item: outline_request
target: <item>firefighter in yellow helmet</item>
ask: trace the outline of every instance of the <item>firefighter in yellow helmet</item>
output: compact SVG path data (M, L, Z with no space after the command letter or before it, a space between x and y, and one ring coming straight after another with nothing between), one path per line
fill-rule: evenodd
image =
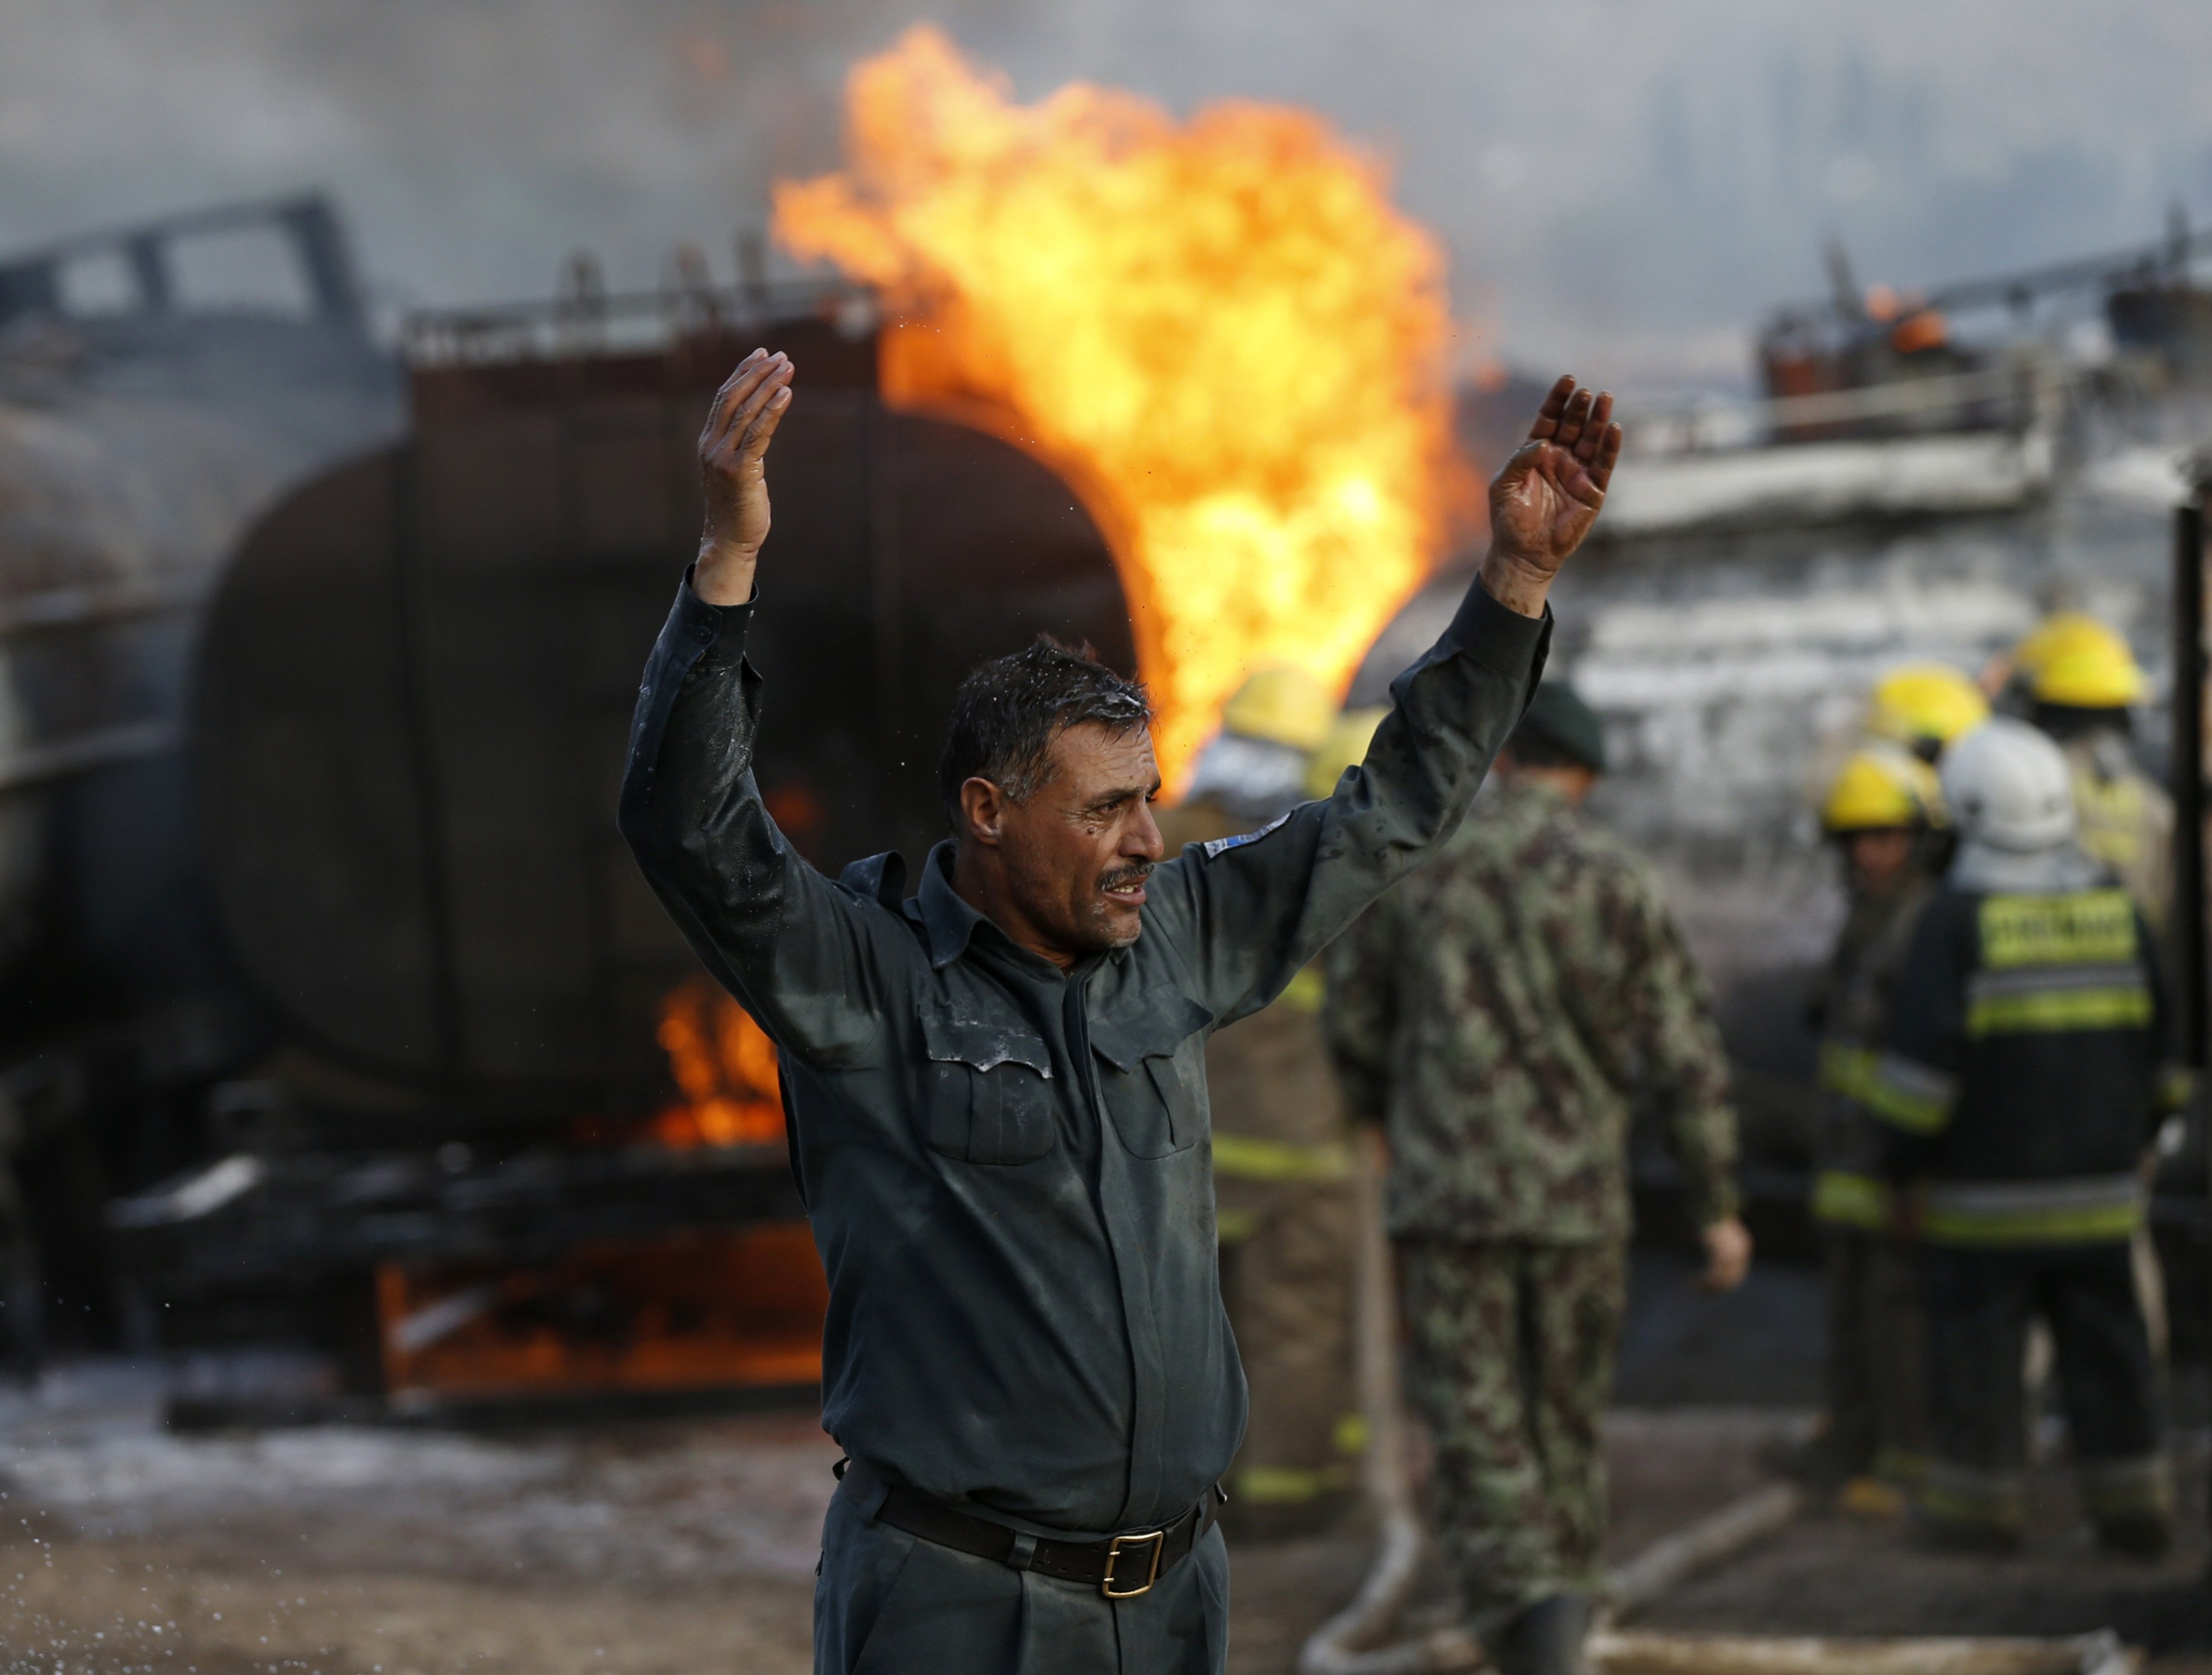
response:
M1241 684L1224 707L1220 729L1201 751L1182 801L1184 807L1205 807L1231 820L1260 824L1300 801L1309 758L1337 721L1337 706L1320 684L1300 670L1273 666L1255 671Z
M2096 618L2072 610L2054 611L2017 643L2011 654L1996 667L2007 679L2030 684L2036 672L2053 660L2079 649L2107 648L2115 637L2110 629Z
M1321 977L1317 965L1301 972L1272 1006L1212 1036L1206 1049L1223 1294L1249 1383L1249 1414L1245 1437L1231 1471L1225 1517L1243 1535L1264 1538L1306 1532L1329 1520L1346 1501L1359 1441L1351 1374L1352 1160L1346 1113L1320 1026ZM1158 817L1170 848L1251 831L1308 797L1328 796L1342 769L1360 759L1382 710L1343 717L1325 690L1300 671L1266 667L1249 677L1224 706L1220 731L1202 750L1183 801ZM1367 731L1346 746L1362 716Z
M2062 612L2051 618L2014 653L2036 723L2060 744L2068 764L2081 847L2111 870L2166 947L2173 945L2170 916L2174 812L2166 787L2140 767L2132 747L2132 710L2147 694L2148 682L2125 640L2091 616ZM2211 1279L2203 1234L2185 1222L2160 1219L2136 1235L2138 1285L2160 1300L2165 1331L2160 1334L2174 1400L2200 1402L2208 1353L2204 1301ZM2193 1145L2160 1164L2155 1191L2201 1199L2203 1190L2201 1154Z
M2051 739L2023 722L1999 716L1957 742L1944 760L1941 787L1960 841L1957 856L1917 921L1898 974L1887 1033L1859 1098L1881 1126L1880 1164L1887 1179L1916 1184L1933 1458L1917 1508L1925 1532L1945 1544L2014 1548L2025 1528L2027 1445L2022 1370L2030 1322L2045 1322L2083 1506L2106 1547L2147 1557L2164 1552L2172 1534L2172 1490L2160 1393L2130 1249L2144 1221L2143 1153L2160 1120L2186 1088L2161 1063L2170 1014L2151 928L2105 868L2079 850L2067 764Z
M2156 931L2166 934L2170 904L2173 809L2166 790L2137 764L2132 746L2132 709L2146 696L2146 678L2125 641L2109 626L2080 613L2063 612L2050 618L2016 649L2013 661L2032 701L2031 720L2062 746L2071 776L2080 847L2112 870Z
M1809 1005L1810 1020L1819 1041L1821 1105L1811 1212L1825 1234L1828 1344L1825 1428L1811 1455L1814 1475L1849 1511L1894 1514L1924 1472L1928 1444L1917 1254L1904 1236L1893 1192L1879 1172L1881 1136L1862 1099L1888 1028L1890 1002L1913 927L1936 888L1942 860L1942 799L1934 772L1923 759L1896 742L1879 740L1851 754L1828 789L1821 807L1822 826L1839 848L1849 903L1847 917Z
M1890 671L1877 684L1870 697L1864 728L1869 735L1900 745L1928 762L1936 761L1952 741L1987 718L1990 706L1978 686L1962 672L1941 664L1907 665Z
M1304 789L1308 798L1316 800L1331 796L1343 772L1364 760L1375 732L1389 712L1387 707L1347 709L1334 722L1316 749L1310 755Z

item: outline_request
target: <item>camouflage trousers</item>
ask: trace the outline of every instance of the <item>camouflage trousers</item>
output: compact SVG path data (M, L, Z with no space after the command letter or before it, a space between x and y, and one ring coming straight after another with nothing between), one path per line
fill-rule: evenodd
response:
M1595 1590L1607 1512L1601 1422L1613 1378L1626 1301L1626 1251L1619 1243L1549 1246L1519 1242L1470 1243L1406 1239L1397 1246L1403 1306L1410 1333L1409 1399L1431 1431L1435 1448L1434 1514L1439 1547L1476 1626L1553 1593Z

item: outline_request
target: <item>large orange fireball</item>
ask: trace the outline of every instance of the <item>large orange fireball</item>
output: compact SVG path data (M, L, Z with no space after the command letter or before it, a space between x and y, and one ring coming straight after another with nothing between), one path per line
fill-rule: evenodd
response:
M1158 701L1161 767L1176 784L1237 685L1256 667L1294 664L1340 691L1377 631L1425 576L1443 536L1451 466L1446 380L1451 327L1438 247L1389 204L1382 171L1307 113L1246 103L1217 104L1180 125L1154 104L1114 89L1076 83L1030 107L926 26L853 70L848 87L847 170L775 190L777 236L802 259L828 259L885 295L896 319L884 340L883 385L895 405L966 416L1033 449L1074 483L1113 543L1133 613L1142 671Z

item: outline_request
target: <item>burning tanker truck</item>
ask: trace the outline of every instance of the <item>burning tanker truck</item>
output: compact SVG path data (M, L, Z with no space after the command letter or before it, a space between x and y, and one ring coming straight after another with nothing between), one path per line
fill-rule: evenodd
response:
M824 871L885 847L923 854L943 831L934 760L953 687L973 665L1042 630L1091 645L1121 668L1140 658L1124 582L1084 498L1027 450L980 429L893 407L881 388L888 348L868 292L687 289L612 299L582 282L551 304L417 318L405 341L405 434L325 468L268 509L233 551L206 613L191 674L189 875L262 1044L203 1093L212 1119L181 1128L198 1155L108 1209L129 1294L168 1347L289 1344L295 1374L236 1386L211 1356L189 1375L179 1411L209 1417L354 1399L390 1406L805 1385L817 1378L823 1282L787 1164L774 1049L737 1004L710 984L637 872L612 823L637 675L697 530L696 428L727 368L758 342L805 366L810 398L778 433L777 540L803 555L748 649L776 692L756 771L780 826Z
M737 1005L711 990L619 844L611 821L635 681L699 523L693 440L718 381L756 343L791 353L811 393L778 441L777 539L807 557L751 650L776 692L756 767L770 811L805 857L827 870L887 845L920 855L943 830L932 773L951 692L974 664L1047 629L1145 673L1158 708L1162 768L1177 786L1249 669L1286 661L1340 685L1446 543L1452 496L1449 311L1440 250L1390 205L1380 168L1306 113L1237 104L1180 124L1139 100L1088 88L1024 107L936 33L919 28L854 72L851 168L776 189L775 236L798 259L835 264L844 288L811 296L685 283L669 295L611 301L585 268L556 305L418 321L409 338L410 434L307 484L264 520L233 559L198 661L191 749L201 886L244 983L278 1026L278 1046L218 1093L228 1128L201 1166L116 1207L116 1230L137 1286L173 1343L288 1335L313 1347L349 1389L397 1401L801 1382L816 1375L823 1281L784 1162L773 1053Z
M872 306L856 292L682 291L611 300L586 283L547 306L416 320L408 332L407 433L307 480L260 519L234 553L209 613L193 677L190 749L196 882L240 982L274 1029L270 1051L213 1091L223 1123L198 1163L110 1210L131 1286L171 1345L289 1343L309 1380L273 1387L280 1403L349 1395L394 1404L806 1384L817 1377L823 1280L786 1162L774 1050L735 1003L710 987L619 841L612 819L637 677L699 527L695 436L715 387L757 341L806 366L811 399L779 439L778 538L806 556L750 651L779 693L756 771L783 831L825 869L887 844L919 854L940 833L936 733L958 679L980 660L1045 630L1133 665L1130 618L1105 541L1063 481L1015 447L969 428L891 411L879 394ZM243 1392L216 1380L184 1398L236 1412Z

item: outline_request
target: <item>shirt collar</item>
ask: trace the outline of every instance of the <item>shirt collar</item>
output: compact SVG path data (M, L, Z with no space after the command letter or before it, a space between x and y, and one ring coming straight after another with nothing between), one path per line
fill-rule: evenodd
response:
M921 924L927 938L932 969L942 969L964 953L977 926L987 922L984 916L957 895L951 881L954 845L946 838L933 846L926 858L916 896L905 904L908 916Z
M1056 978L1078 979L1086 974L1096 960L1079 961L1075 970L1064 974L1055 964L1018 944L987 917L960 897L951 882L955 845L947 838L934 845L925 861L916 896L904 903L906 914L924 927L933 969L940 971L967 953L979 929L996 939L996 947L1008 956L1030 964Z

